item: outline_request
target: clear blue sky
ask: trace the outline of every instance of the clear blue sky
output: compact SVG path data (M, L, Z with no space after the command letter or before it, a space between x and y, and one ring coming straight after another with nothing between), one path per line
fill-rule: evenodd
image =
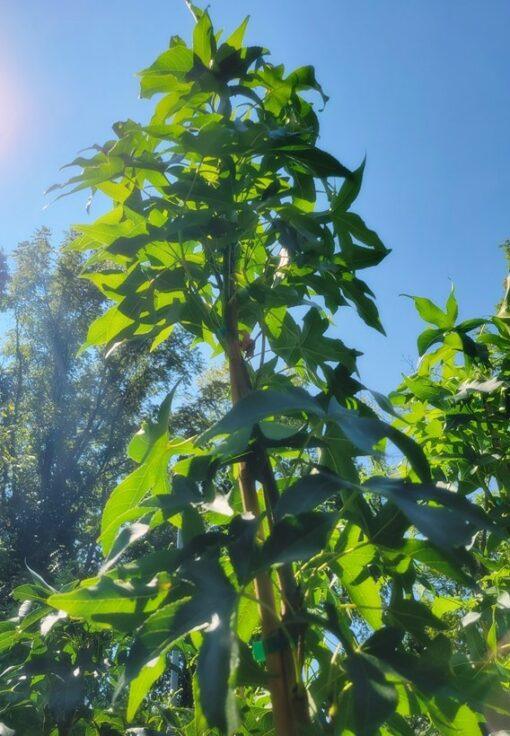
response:
M498 298L505 265L498 245L510 235L510 2L504 0L239 0L211 0L211 11L216 24L229 29L250 13L249 39L271 48L274 61L284 61L288 68L312 62L331 101L322 116L322 146L353 167L367 154L365 181L357 209L393 251L382 266L366 273L378 299L388 337L383 338L359 326L359 322L341 314L338 329L348 343L365 350L361 375L371 387L389 391L416 356L415 338L419 325L410 302L398 295L404 291L444 300L453 279L465 317L489 312ZM58 167L72 159L79 148L107 139L112 121L125 118L146 119L150 103L138 100L135 72L152 62L174 32L189 38L192 20L182 0L50 0L0 0L0 245L9 250L41 224L51 227L58 238L67 225L86 219L85 196L77 195L43 210L43 190L59 178Z

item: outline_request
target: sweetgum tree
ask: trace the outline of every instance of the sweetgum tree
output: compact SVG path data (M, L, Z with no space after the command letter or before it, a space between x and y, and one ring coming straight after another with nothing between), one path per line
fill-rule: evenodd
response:
M265 48L244 45L245 22L223 41L206 13L194 8L196 21L191 48L179 36L141 77L142 96L161 95L148 126L128 121L114 125L115 139L73 162L82 170L67 183L68 190L97 189L112 199L112 210L93 224L82 226L74 248L92 253L85 271L114 305L91 325L86 344L115 347L125 340L149 339L158 347L178 323L228 364L232 408L215 424L192 439L169 436L168 421L172 392L163 403L157 422L145 424L128 448L139 467L112 492L104 510L100 541L106 559L97 577L45 598L46 604L85 621L90 630L110 628L129 649L118 692L128 686L126 718L133 721L146 695L180 653L193 680L193 711L172 726L182 734L410 734L432 723L443 734L481 734L485 720L476 686L469 691L455 667L456 641L420 590L422 569L451 578L468 591L481 564L466 547L478 531L496 544L500 529L480 507L439 485L421 447L405 432L379 418L393 406L375 391L367 404L363 385L355 377L357 352L327 332L334 315L342 307L353 306L368 325L382 329L370 289L358 275L362 269L377 265L388 252L378 237L351 208L361 185L363 166L352 172L317 145L319 127L316 107L327 100L310 66L287 73L283 66L270 63ZM179 529L179 544L136 555L140 540L153 528L170 524ZM369 474L369 456L382 468L380 455L390 441L406 459L395 473ZM16 638L15 622L4 636ZM131 545L129 564L121 558Z

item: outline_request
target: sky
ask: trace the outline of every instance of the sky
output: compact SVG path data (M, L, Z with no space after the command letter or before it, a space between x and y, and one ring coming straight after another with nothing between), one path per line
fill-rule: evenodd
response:
M330 101L321 116L321 146L353 168L367 155L363 188L354 208L393 251L383 264L362 274L375 291L387 337L368 330L351 313L339 312L335 331L351 346L365 351L360 363L362 380L372 388L389 392L416 361L416 337L422 326L410 302L401 293L423 295L444 303L452 282L456 287L462 318L490 314L500 295L506 265L499 245L510 236L510 2L501 0L211 0L210 11L216 26L231 30L248 14L252 15L247 40L270 48L274 63L284 62L288 69L312 63ZM49 0L0 0L0 246L8 252L40 226L49 226L58 240L71 224L92 219L100 210L85 213L86 194L77 194L49 206L43 190L67 175L58 168L72 160L80 148L109 139L113 121L126 119L147 120L151 103L139 100L136 71L149 65L166 47L172 33L189 39L193 22L183 0Z

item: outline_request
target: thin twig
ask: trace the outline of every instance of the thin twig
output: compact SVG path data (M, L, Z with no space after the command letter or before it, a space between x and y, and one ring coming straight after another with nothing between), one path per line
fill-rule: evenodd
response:
M262 333L262 337L261 350L260 355L259 372L261 371L265 361L266 347L266 335L263 331Z

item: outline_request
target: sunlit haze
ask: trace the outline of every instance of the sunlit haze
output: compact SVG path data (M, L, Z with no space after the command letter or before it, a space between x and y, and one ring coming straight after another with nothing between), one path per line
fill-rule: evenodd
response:
M15 152L17 147L22 144L23 126L23 108L26 108L26 102L24 98L23 91L17 86L12 73L6 63L0 58L0 158L3 162L7 157L12 157Z

